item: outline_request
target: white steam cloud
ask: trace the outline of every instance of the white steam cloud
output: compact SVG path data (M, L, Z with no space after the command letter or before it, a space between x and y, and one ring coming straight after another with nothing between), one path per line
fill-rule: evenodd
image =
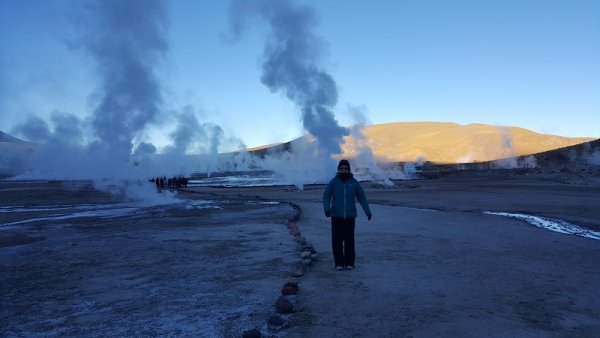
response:
M174 112L173 116L175 120L176 128L169 135L174 145L169 147L164 152L179 154L209 154L215 156L220 152L229 149L240 149L245 148L243 141L235 137L226 137L224 130L219 125L208 122L201 122L197 119L197 115L193 106L186 106L181 113Z
M268 0L233 0L231 8L231 30L235 38L239 38L246 25L253 19L268 24L269 32L262 56L262 68L261 82L273 92L281 92L298 107L302 115L303 127L311 135L291 143L289 151L281 155L266 155L262 164L277 172L285 179L300 187L305 183L327 182L336 172L336 163L342 154L342 146L345 136L352 134L354 152L352 160L358 178L377 180L384 183L391 183L388 178L406 178L404 172L393 168L383 169L378 164L361 130L367 125L366 109L351 107L350 112L356 119L355 125L350 129L339 125L332 111L338 100L337 86L333 77L322 68L322 57L326 49L326 43L313 31L318 22L317 16L312 8L296 4L292 1Z
M600 148L596 147L589 143L585 143L579 151L575 149L571 150L568 155L571 162L576 163L587 165L600 165Z
M536 156L532 155L521 158L518 157L517 153L518 153L514 146L512 131L510 127L499 127L501 138L500 142L501 146L500 151L502 158L491 162L492 168L505 169L528 168L533 168L537 167L537 161Z
M500 153L503 158L496 160L491 163L492 167L502 169L531 168L537 167L537 161L536 156L532 155L521 158L517 157L517 151L514 146L512 131L509 127L499 127L501 132L501 146Z
M364 135L363 131L366 126L370 124L368 117L368 109L364 106L349 106L348 111L353 121L353 125L350 128L351 141L347 141L346 145L352 152L350 162L357 179L370 180L386 185L394 185L389 179L405 179L410 178L403 169L389 164L387 165L377 160L368 142L368 138Z
M500 142L500 154L502 158L498 160L492 162L492 166L497 168L510 169L518 168L518 165L516 156L516 152L513 146L513 139L512 132L510 127L499 127L501 139Z
M220 126L198 122L192 107L186 107L181 112L173 111L165 112L162 96L162 88L158 72L165 61L168 48L166 37L167 15L161 0L100 0L87 3L79 9L75 31L80 32L76 39L69 44L84 52L94 62L98 86L92 96L94 108L90 116L84 119L65 113L54 113L48 122L33 116L14 128L13 132L35 142L39 145L31 155L22 178L79 179L93 179L97 188L138 199L141 194L135 192L146 189L147 178L165 175L188 175L201 169L213 170L216 165L216 153L226 147L243 147L243 143L236 138L226 137ZM167 128L174 123L176 127L169 136L172 142L165 155L158 155L156 146L147 141L149 128ZM202 156L189 156L193 153L202 153ZM166 120L170 125L165 127Z
M80 8L78 29L81 33L73 44L92 58L96 65L96 74L100 84L93 96L99 99L91 116L84 120L68 113L53 113L49 124L34 115L15 128L16 132L41 145L31 157L28 172L21 176L27 178L93 179L144 179L146 174L134 167L131 156L135 138L141 136L144 130L159 114L162 100L160 86L155 71L168 49L164 34L166 16L161 2L156 0L134 0L130 1L105 0L88 3ZM147 145L138 150L147 152L152 146Z
M100 80L100 101L93 114L92 124L98 139L95 149L106 153L107 158L120 163L128 163L132 152L134 137L158 116L161 108L162 98L160 85L155 70L159 64L165 57L168 47L165 37L165 27L167 23L167 17L161 2L156 0L102 0L90 5L85 13L89 28L80 41L81 45L96 61Z
M264 49L263 57L261 82L273 92L281 92L298 106L302 114L303 126L315 139L319 157L326 159L340 153L344 135L348 135L348 129L339 125L332 110L336 105L338 97L337 87L334 80L320 65L320 59L324 51L324 42L312 31L317 22L316 13L310 7L295 5L292 1L262 0L251 1L233 0L231 8L231 29L237 39L249 19L260 19L269 25L270 33Z
M401 170L383 169L374 156L362 131L368 122L365 108L350 108L357 123L350 129L339 125L333 112L338 100L337 84L322 65L326 44L312 29L317 23L317 16L311 8L289 1L267 0L233 0L231 8L231 30L236 38L251 19L267 24L269 31L263 53L261 82L273 92L280 92L295 104L301 113L304 129L311 135L292 142L286 151L268 154L260 159L246 152L222 153L246 147L240 139L227 136L219 125L198 120L199 113L191 105L180 109L168 109L164 104L159 71L165 62L169 47L166 37L167 17L163 3L159 0L97 0L86 4L77 17L81 20L74 31L81 32L73 44L94 62L98 86L94 89L91 114L83 119L65 112L55 112L47 122L34 115L12 131L40 145L29 159L28 170L22 178L94 179L98 188L136 198L147 193L145 181L151 177L170 175L185 175L222 170L274 170L285 183L292 183L301 188L306 183L324 183L335 174L337 161L341 155L344 138L352 132L357 156L350 159L358 176L383 182L390 178L405 178ZM160 150L151 142L153 128L167 134L171 144Z

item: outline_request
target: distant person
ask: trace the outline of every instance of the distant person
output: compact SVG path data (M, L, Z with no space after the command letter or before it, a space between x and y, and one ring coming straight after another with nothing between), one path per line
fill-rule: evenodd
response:
M354 238L355 224L355 219L357 216L355 201L357 199L370 222L372 215L364 191L359 182L353 178L351 171L350 164L347 160L343 159L339 162L337 175L328 183L323 195L323 205L326 217L331 217L332 245L335 268L339 270L347 269L350 270L354 269L355 263L355 242Z

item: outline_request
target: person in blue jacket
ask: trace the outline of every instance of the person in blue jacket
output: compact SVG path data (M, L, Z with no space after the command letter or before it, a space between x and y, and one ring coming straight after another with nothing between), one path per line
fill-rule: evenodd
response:
M350 169L350 164L347 160L343 159L339 162L337 175L329 182L323 194L323 206L326 217L331 217L332 233L332 245L335 267L338 270L346 269L350 270L354 269L355 263L355 242L354 238L355 222L357 215L355 201L357 199L370 222L372 215L364 191L360 184L353 176Z

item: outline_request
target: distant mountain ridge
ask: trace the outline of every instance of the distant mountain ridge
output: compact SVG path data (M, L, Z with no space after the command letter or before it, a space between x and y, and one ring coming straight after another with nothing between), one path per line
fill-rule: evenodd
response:
M527 129L516 127L475 124L462 125L446 122L397 122L366 126L362 131L362 135L352 135L344 138L343 156L351 158L357 155L362 143L366 143L379 160L389 162L406 162L429 161L442 164L484 162L506 158L524 156L546 152L597 140L589 137L566 137L537 133ZM20 166L22 154L30 154L37 146L33 143L24 141L0 131L0 172L5 171L7 166L12 168ZM291 150L295 144L306 140L307 136L288 142L268 145L247 149L251 153L260 156L270 153L278 153Z
M22 172L25 166L26 158L32 153L36 146L34 143L24 141L0 131L0 177L7 176L11 176Z
M0 142L20 143L26 143L28 142L24 141L0 131Z
M544 152L595 140L589 137L566 137L537 133L527 129L509 126L497 126L482 124L473 124L463 125L446 122L397 122L393 123L378 124L367 126L362 131L364 139L377 158L383 161L396 162L413 162L421 160L439 163L465 163L491 161L509 157L522 156ZM297 140L271 146L257 147L249 150L258 155L289 150ZM362 140L353 136L347 136L342 147L345 157L351 157L355 156Z

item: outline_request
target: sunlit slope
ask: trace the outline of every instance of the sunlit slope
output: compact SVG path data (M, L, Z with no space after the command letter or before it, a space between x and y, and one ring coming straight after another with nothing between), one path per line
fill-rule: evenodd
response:
M453 123L421 122L399 122L367 126L363 131L368 143L376 157L390 161L413 161L422 159L434 162L445 163L475 162L486 161L512 156L520 156L532 154L569 146L593 140L595 138L571 138L537 133L523 128L477 124L461 125ZM350 156L356 153L351 145L354 143L351 135L343 147L345 152Z
M384 161L398 162L423 160L439 163L462 163L491 161L508 157L529 155L566 147L594 140L596 138L584 137L572 138L538 133L519 127L498 126L479 124L460 125L455 123L433 122L399 122L373 125L363 128L365 140L377 158ZM276 153L290 150L298 140L269 146L257 147L249 151L261 156L270 153ZM362 140L348 135L343 146L344 156L349 157L354 157Z

